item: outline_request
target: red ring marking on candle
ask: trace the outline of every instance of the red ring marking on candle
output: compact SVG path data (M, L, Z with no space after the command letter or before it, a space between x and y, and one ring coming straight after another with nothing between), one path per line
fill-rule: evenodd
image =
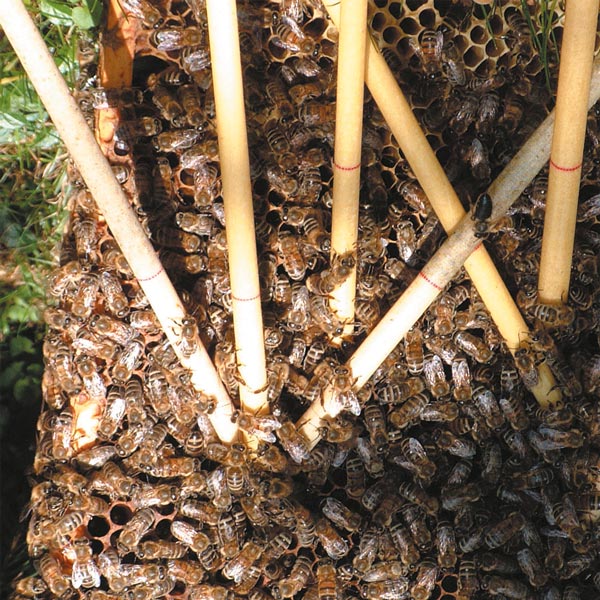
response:
M420 278L421 277L431 285L438 290L443 290L443 288L441 287L433 281L426 275L425 275L423 271L419 272L419 274Z
M355 170L361 166L360 162L354 166L350 167L341 166L334 161L334 167L335 167L340 170L345 171L351 171Z
M549 162L552 167L553 167L560 171L566 172L570 172L575 171L581 167L582 163L578 164L577 166L571 167L564 167L557 165L551 158Z
M250 298L239 298L231 294L232 299L243 302L256 300L256 299L260 297L260 293Z
M141 282L146 282L151 280L159 276L163 271L163 268L162 265L158 272L151 276L146 278L138 278L138 281Z

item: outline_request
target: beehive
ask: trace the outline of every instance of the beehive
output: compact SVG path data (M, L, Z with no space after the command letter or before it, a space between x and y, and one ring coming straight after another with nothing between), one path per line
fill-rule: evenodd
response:
M274 425L258 455L220 445L206 417L210 403L194 394L87 191L74 193L72 223L48 289L59 305L47 312L45 407L40 419L28 543L42 576L20 581L15 597L152 598L268 598L286 595L284 584L300 577L295 598L572 598L598 597L596 529L588 517L599 501L594 493L598 461L596 382L599 352L597 334L597 115L591 111L571 293L572 320L563 324L536 309L535 296L546 177L542 172L489 239L488 246L524 314L537 330L569 405L556 411L538 411L471 282L461 273L360 393L362 415L345 414L327 425L323 440L305 460L294 456ZM296 422L335 364L342 364L439 246L444 232L373 101L366 102L359 239L357 333L350 346L337 349L327 342L333 318L324 319L313 283L328 266L337 33L319 2L238 2L238 6L272 413L279 422ZM137 26L133 87L119 91L86 87L79 95L82 106L119 110L119 120L105 147L140 219L161 256L233 398L237 392L227 260L205 15L201 3L127 1L121 3ZM370 29L415 112L467 209L553 106L542 65L518 2L500 2L492 16L467 3L375 0L370 7ZM553 22L554 41L561 42L561 12ZM90 416L97 432L86 438L82 425ZM282 253L282 238L293 239L292 251ZM102 42L113 45L119 39L107 30ZM556 80L556 64L549 62L549 82Z

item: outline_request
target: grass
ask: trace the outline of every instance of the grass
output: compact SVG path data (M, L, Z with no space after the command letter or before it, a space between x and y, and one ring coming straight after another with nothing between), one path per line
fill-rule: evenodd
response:
M5 36L0 34L0 445L2 449L0 464L0 598L8 597L8 583L22 571L30 572L22 536L27 522L19 523L18 518L29 497L29 487L26 475L35 451L35 423L40 412L43 363L41 352L44 329L42 314L46 302L45 279L56 263L56 252L67 216L64 199L68 188L67 172L68 156L46 112ZM78 78L77 47L80 34L99 25L102 8L101 0L26 0L26 4L69 87L74 87Z

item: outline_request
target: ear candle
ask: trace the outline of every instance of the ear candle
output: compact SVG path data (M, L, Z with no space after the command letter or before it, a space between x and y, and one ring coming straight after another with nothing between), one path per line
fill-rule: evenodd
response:
M338 57L335 134L331 248L331 265L335 266L335 256L353 255L355 263L346 279L334 288L330 296L330 307L344 325L344 332L341 337L333 340L333 344L339 344L343 338L352 335L353 327L356 281L356 251L358 231L361 151L364 92L364 70L367 39L367 0L342 0Z
M567 4L565 11L565 22L561 50L556 107L556 115L552 143L538 286L538 299L543 304L565 304L568 298L583 155L587 122L588 102L599 6L599 0L579 0Z
M216 408L209 418L223 442L232 442L237 436L237 426L230 421L234 410L230 399L204 347L200 344L192 355L186 358L179 349L181 322L187 314L153 247L147 238L128 201L70 92L39 33L21 0L0 0L0 23L38 93L67 148L145 294L183 366L192 372L191 381L195 389L215 399Z
M222 189L225 213L233 318L237 360L240 377L240 398L243 410L252 414L262 414L269 411L267 399L267 379L254 220L240 54L236 7L235 0L206 0L207 12L221 171Z

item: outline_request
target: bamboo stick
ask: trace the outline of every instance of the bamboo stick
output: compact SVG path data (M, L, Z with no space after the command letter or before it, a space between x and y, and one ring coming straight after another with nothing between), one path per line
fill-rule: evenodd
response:
M453 233L440 248L403 294L347 362L355 379L354 389L358 391L368 380L376 369L429 305L428 299L433 300L449 282L470 255L477 255L483 251L480 240L474 236L473 221L466 214ZM530 137L524 145L491 185L488 191L493 199L493 209L490 222L498 220L518 198L534 176L539 172L548 159L554 120L553 111ZM334 390L329 386L324 390L322 399L315 401L298 421L297 426L312 448L319 442L322 419L332 414ZM546 363L538 365L538 384L531 390L541 407L559 402L561 394L555 387L554 377ZM594 61L588 105L590 109L600 98L600 58ZM529 332L521 317L523 325L519 332L521 336L520 345L525 347L529 339Z
M236 7L235 0L206 0L212 66L223 196L225 212L234 328L238 368L241 376L240 398L243 409L253 414L268 412L266 364L261 306L249 160Z
M237 427L231 420L233 409L230 399L204 347L200 343L193 355L186 357L180 351L181 321L187 314L154 249L145 235L109 165L99 148L64 80L56 67L48 50L22 2L18 0L0 0L0 23L38 93L85 182L103 214L110 229L138 280L183 366L192 372L192 385L199 391L216 399L216 407L210 418L220 438L227 443L236 437Z
M538 285L538 297L540 302L547 304L560 304L567 301L568 296L583 153L587 120L587 105L592 70L599 0L579 0L567 4L565 11L565 21L561 53L556 105L556 117L552 142L549 176Z
M367 0L343 0L342 5L338 57L334 159L331 253L331 264L335 265L335 256L350 255L354 256L354 264L348 277L330 293L330 307L344 325L344 332L340 339L333 341L338 343L352 334L356 285L356 250L358 231L362 126L364 95L364 71L367 36Z

